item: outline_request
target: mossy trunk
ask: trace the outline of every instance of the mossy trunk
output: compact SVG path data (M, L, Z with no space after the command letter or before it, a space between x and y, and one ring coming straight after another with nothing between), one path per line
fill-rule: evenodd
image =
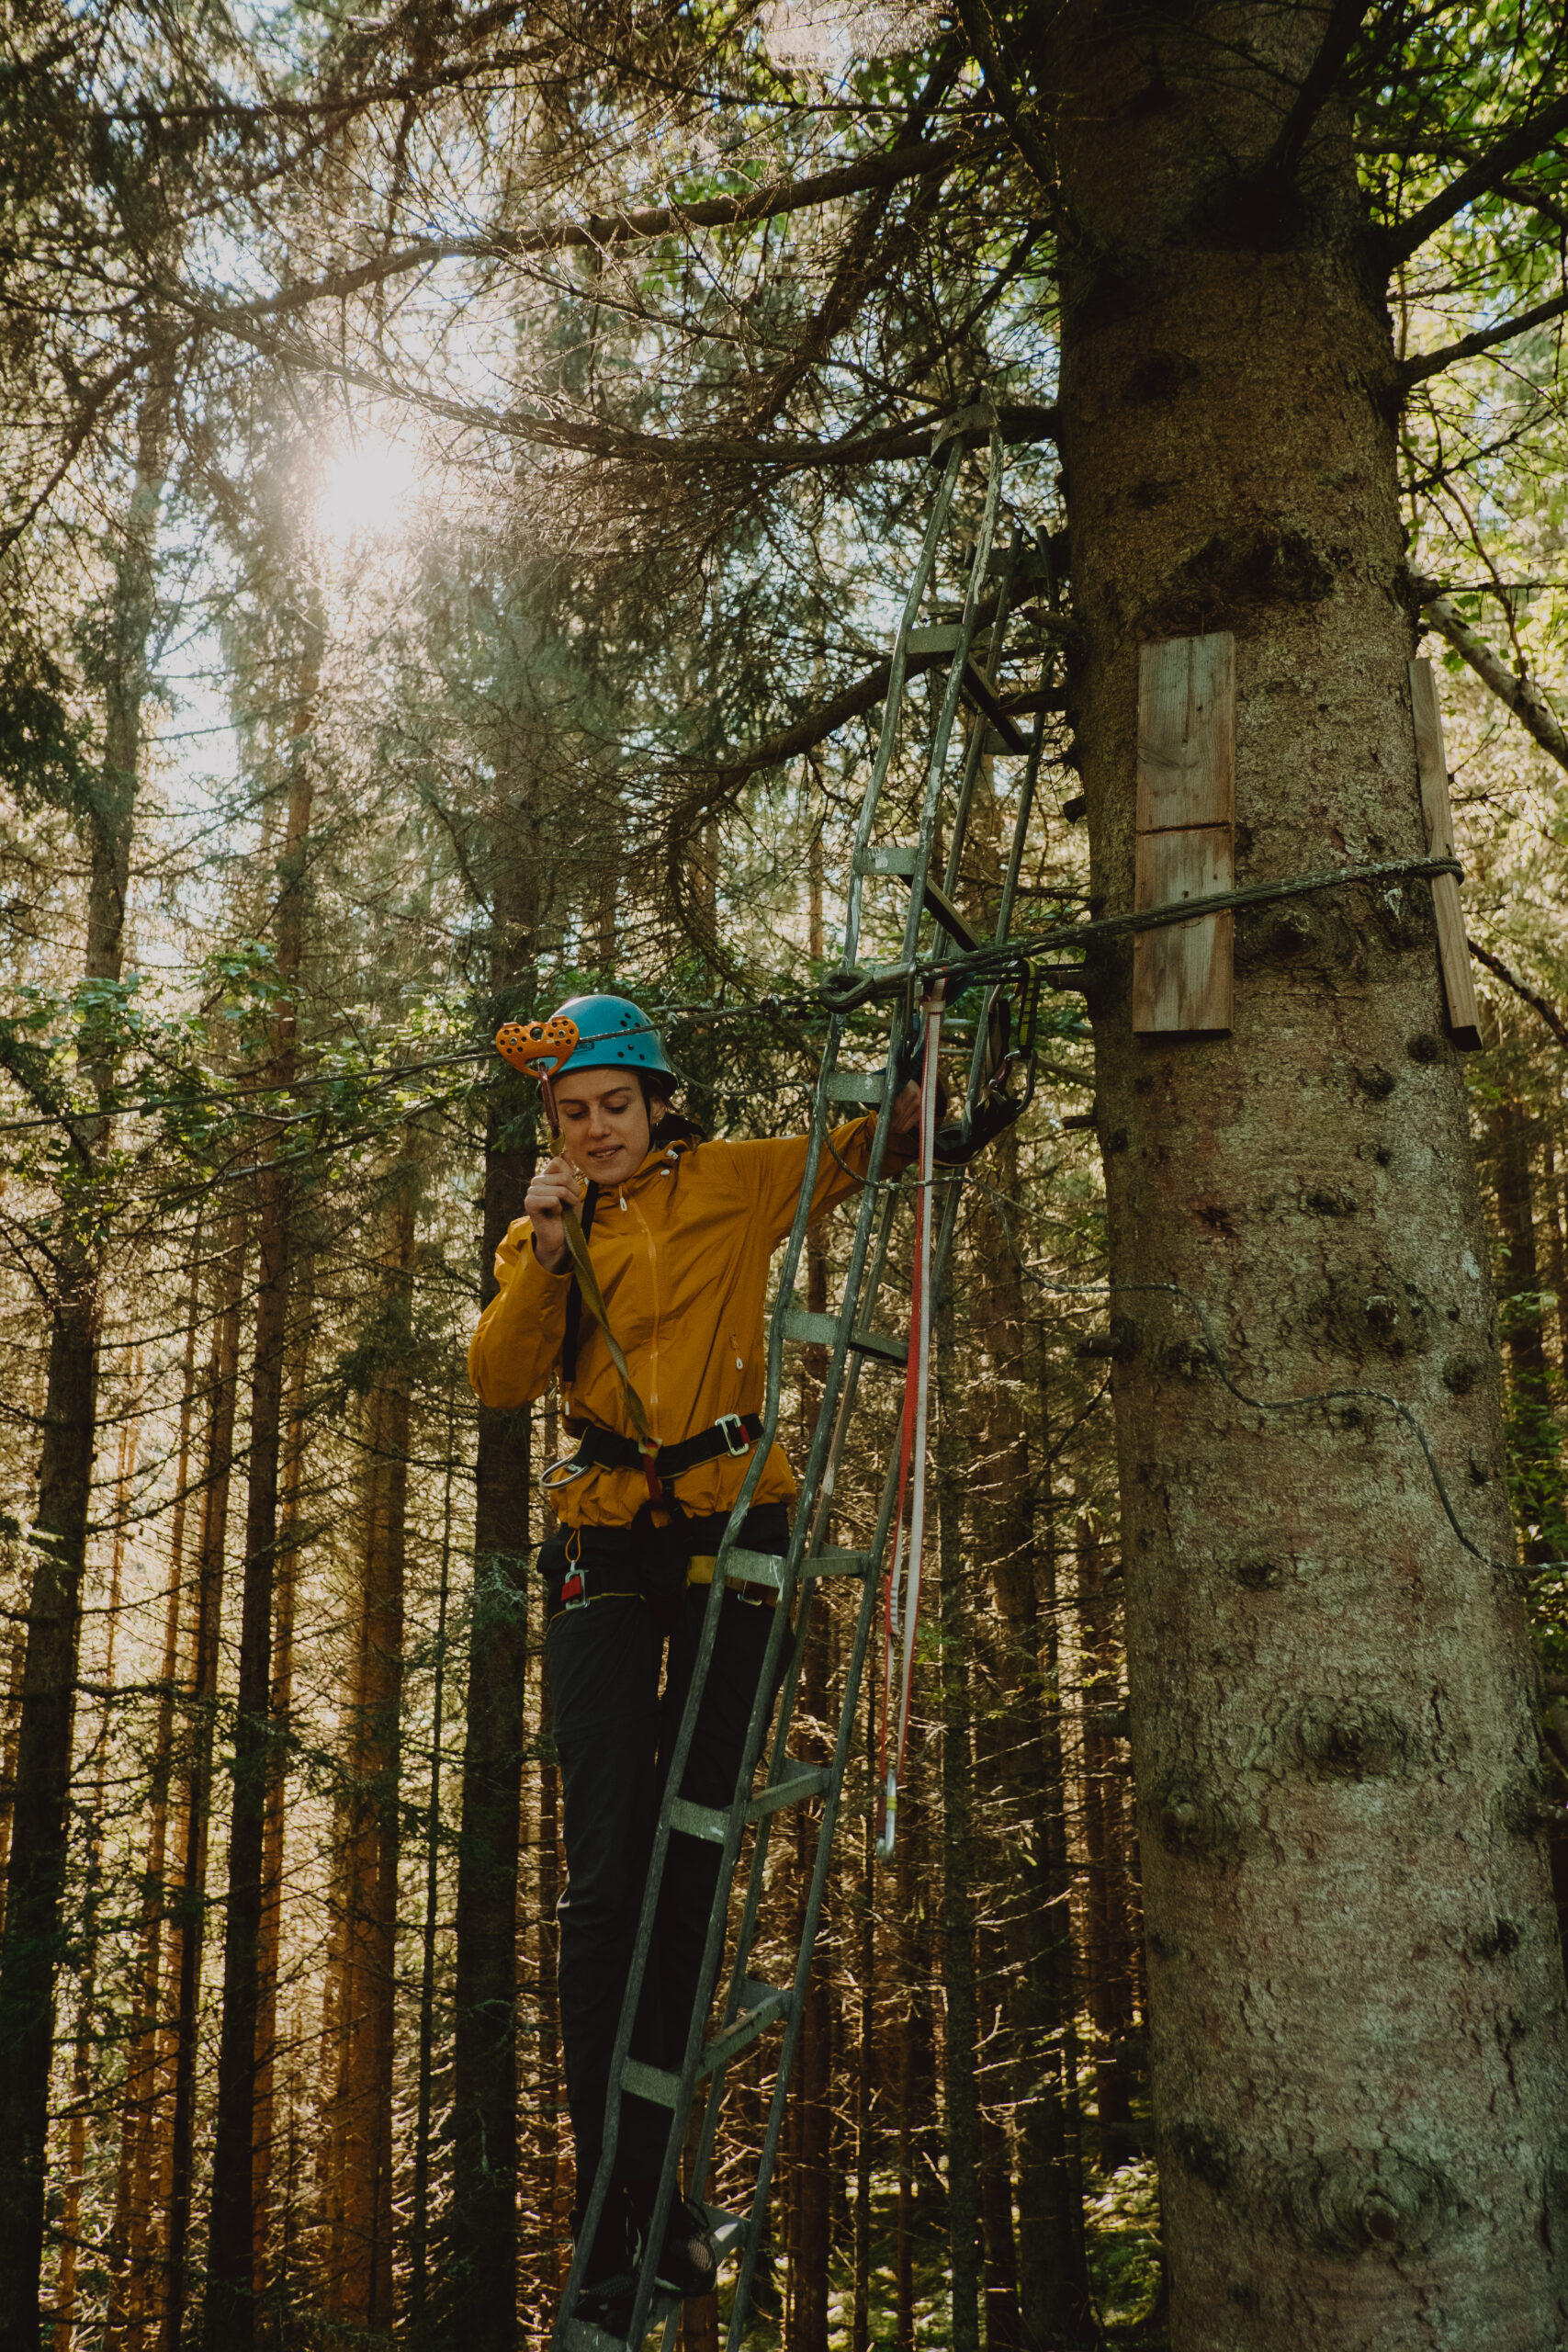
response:
M1115 1394L1124 1515L1129 1668L1148 1939L1154 2078L1176 2352L1461 2345L1531 2352L1558 2340L1564 2266L1563 1978L1535 1800L1540 1763L1530 1657L1511 1556L1491 1295L1460 1066L1447 1042L1427 890L1344 890L1237 921L1234 1033L1200 1039L1133 1035L1127 954L1105 958L1092 1000L1113 1282L1126 1317ZM1098 890L1111 909L1131 906L1139 647L1221 628L1236 638L1238 882L1424 851L1407 677L1414 628L1403 584L1391 334L1342 119L1322 115L1287 198L1262 169L1325 26L1324 13L1286 7L1160 20L1084 4L1060 17L1050 58L1064 229L1061 416L1077 635L1071 689ZM1365 1395L1263 1415L1229 1393L1205 1358L1190 1298L1201 1300L1239 1386L1266 1399L1378 1388L1409 1401L1480 1559L1456 1541L1418 1448L1389 1407Z

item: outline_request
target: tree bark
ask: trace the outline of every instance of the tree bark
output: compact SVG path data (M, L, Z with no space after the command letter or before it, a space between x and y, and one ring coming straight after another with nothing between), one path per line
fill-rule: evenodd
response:
M229 1218L218 1280L219 1297L209 1376L209 1417L197 1572L197 1608L192 1646L191 1689L178 1890L170 1908L170 2005L172 2012L174 2093L168 2150L167 2222L160 2352L181 2352L188 2287L187 2264L194 2179L197 2070L222 1600L247 1237L245 1214L238 1209Z
M441 1815L446 1657L457 1446L456 1393L448 1405L434 1663L419 2016L416 2108L410 2233L410 2316L416 2333L424 2318L429 2293L430 2203L430 2158L435 2055L434 2009L440 1884Z
M479 1406L477 1419L475 1548L457 1888L452 2184L444 2284L449 2323L470 2352L512 2352L517 2337L517 1907L530 1556L531 1428L529 1415ZM491 971L496 1001L509 1009L534 969L538 916L536 844L526 804L504 811L498 843ZM537 1109L529 1082L504 1075L496 1080L488 1121L479 1272L480 1306L494 1295L493 1255L510 1223L520 1216L536 1154L513 1140L519 1123Z
M283 1463L270 1703L274 1737L268 1757L265 1813L255 2075L255 2118L252 2192L254 2270L258 2294L265 2291L268 2273L276 2064L277 2004L288 1805L288 1742L293 1693L294 1644L299 1567L299 1499L307 1433L306 1394L312 1329L308 1309L310 1277L308 1262L299 1272L299 1310L289 1346L286 1439Z
M363 1578L346 1777L345 1822L338 1887L342 1962L338 2000L338 2086L331 2118L330 2171L337 2187L327 2291L329 2315L350 2329L389 2333L394 2320L392 2257L392 2131L399 1823L407 1483L412 1385L410 1360L416 1168L406 1160L399 1172L382 1260L382 1318L378 1345L382 1358L367 1403Z
M201 1292L200 1263L204 1220L198 1216L191 1239L191 1270L169 1548L169 1577L151 1781L145 1868L136 1959L131 1982L129 2048L121 2115L121 2137L109 2251L110 2283L105 2325L105 2352L143 2352L152 2292L152 2169L164 2088L159 2008L167 1894L165 1880L170 1792L174 1779L175 1697L179 1668L197 1340Z
M62 1199L33 1548L4 1935L0 1944L0 2340L22 2352L39 2345L50 2077L54 2042L54 1987L66 1928L62 1918L81 1615L96 1420L102 1257L96 1214L96 1175L109 1135L107 1118L78 1122L76 1157ZM86 820L89 878L84 978L118 984L123 973L126 901L154 614L156 527L170 442L173 384L168 352L159 345L139 413L134 481L118 550L108 628L104 757ZM113 1080L113 1057L89 1046L88 1070L101 1103Z
M1175 2352L1413 2347L1449 2339L1525 2352L1556 2340L1564 2311L1562 1970L1534 1804L1540 1769L1525 1622L1511 1558L1485 1232L1424 894L1346 891L1238 922L1234 1032L1203 1039L1133 1035L1127 953L1100 958L1092 1003L1113 1283L1179 1285L1203 1301L1241 1386L1271 1399L1368 1386L1399 1393L1419 1416L1478 1560L1457 1543L1406 1428L1366 1396L1258 1415L1221 1387L1183 1297L1122 1291L1130 1357L1115 1372L1132 1720L1139 1787L1156 2102ZM1061 421L1077 632L1069 690L1089 812L1093 887L1111 909L1131 906L1140 645L1213 629L1236 635L1239 882L1424 851L1409 698L1390 323L1374 274L1346 118L1332 100L1316 123L1291 198L1265 203L1252 185L1323 35L1323 12L1303 7L1163 19L1156 42L1122 12L1083 0L1059 18L1047 52L1063 220Z
M1128 1939L1122 1893L1122 1815L1115 1740L1102 1725L1119 1707L1111 1599L1106 1589L1104 1547L1097 1523L1088 1513L1077 1521L1077 1564L1081 1670L1078 1688L1083 1712L1083 1829L1087 1872L1084 1898L1086 1996L1095 2034L1096 2116L1102 2170L1111 2171L1129 2151L1130 2089L1122 2049L1132 2026L1131 1981L1126 1963Z
M963 1443L950 1273L936 1306L935 1363L939 1417L934 1470L940 1589L942 1833L940 1905L945 2021L942 2047L947 2154L947 2216L953 2352L980 2352L980 2148L977 2063L977 2014L973 1904L974 1852L969 1650L959 1463Z
M992 1164L995 1202L977 1204L976 1242L991 1276L984 1287L981 1329L990 1377L977 1503L988 1530L989 1565L998 1610L998 1760L1011 1866L999 1909L1010 1962L1007 2043L1017 2127L1021 2327L1028 2349L1094 2340L1064 2053L1075 1994L1067 1917L1070 1880L1065 1832L1055 1616L1041 1610L1040 1580L1052 1585L1054 1521L1049 1395L1044 1396L1043 1467L1036 1474L1021 1401L1026 1373L1021 1277L1003 1204L1017 1196L1017 1136L1010 1131L998 1142ZM1036 1489L1043 1486L1048 1527L1043 1562L1035 1532Z

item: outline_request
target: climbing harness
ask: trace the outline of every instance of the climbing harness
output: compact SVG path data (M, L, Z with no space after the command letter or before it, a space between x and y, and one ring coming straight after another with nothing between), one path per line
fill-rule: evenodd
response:
M699 2094L703 2107L686 2193L699 2201L715 2153L729 2065L777 2029L777 2061L754 2183L741 2211L702 2206L718 2263L739 2257L726 2344L736 2352L744 2335L847 1766L859 1733L862 1679L878 1625L886 1636L881 1729L884 1849L891 1847L910 1707L926 1508L925 1458L932 1319L968 1158L1019 1115L1030 1098L1042 989L1079 980L1021 956L1010 934L1044 738L1055 639L1009 650L1009 621L1050 573L1024 526L1002 525L1003 433L984 402L953 419L935 436L941 474L894 641L877 744L852 839L840 969L819 991L828 1016L801 1186L770 1327L763 1414L747 1438L746 1471L716 1553L687 1562L687 1591L707 1588L685 1706L669 1756L611 2069L603 2155L585 2201L553 2339L555 2352L626 2352L657 2325L671 2352L680 2303L658 2286L656 2254L677 2206L687 2117ZM678 2065L656 2068L629 2054L671 1835L711 1841L719 1860L690 2030ZM575 2315L589 2249L612 2197L623 2093L662 2106L671 2121L629 2315L614 2332ZM728 1806L698 1805L681 1793L727 1594L773 1603L739 1774ZM811 1201L833 1124L858 1108L875 1114L837 1312L810 1312L795 1303ZM819 1349L819 1396L787 1551L781 1556L745 1548L741 1532L779 1424L786 1346ZM828 1579L841 1579L856 1596L830 1757L811 1763L789 1754L791 1718L817 1595ZM897 1432L867 1525L852 1546L829 1542L829 1521L863 1374L890 1366L904 1376ZM788 1974L773 1984L752 1976L773 1821L807 1801L819 1805L803 1918ZM1020 759L1010 845L990 940L978 938L954 904L981 761L992 754ZM931 617L928 601L964 464L973 450L984 467L983 498L958 614ZM908 890L896 964L862 966L874 892L887 882ZM965 1091L944 1115L939 1106L941 1043L967 1017L959 1001L972 988L978 999ZM920 1085L919 1142L908 1180L886 1172L894 1098L913 1075ZM889 786L895 746L925 737L916 823L899 820L903 793ZM913 1204L908 1329L876 1329L894 1295L895 1248ZM870 1003L886 1007L886 1052L875 1069L840 1057L866 1031L850 1013ZM517 1066L561 1062L560 1045L513 1023ZM663 1458L632 1409L629 1375L623 1374L637 1459L657 1478ZM930 723L911 699L911 662L941 686ZM602 1301L574 1249L585 1307L605 1328ZM940 825L947 852L939 876L931 861ZM1021 660L1031 663L1021 693L1010 681ZM963 703L972 717L950 759ZM708 2024L728 1944L725 1990ZM744 1856L744 1890L731 1890Z

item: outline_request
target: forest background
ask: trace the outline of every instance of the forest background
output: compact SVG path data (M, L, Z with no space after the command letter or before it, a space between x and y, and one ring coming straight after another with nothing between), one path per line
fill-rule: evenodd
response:
M934 426L985 395L1017 434L1006 481L1034 580L1032 712L1044 731L1025 928L1091 898L1076 733L1066 489L1054 443L1064 229L1046 107L1056 16L839 7L13 11L2 79L6 607L0 673L0 2333L17 2346L542 2344L563 2271L569 2203L551 1916L563 1866L530 1554L549 1521L532 1477L561 1449L548 1402L530 1417L479 1411L462 1358L499 1236L540 1146L530 1090L493 1060L502 1019L548 1010L577 986L635 993L665 1019L689 1105L726 1134L801 1124L815 1074L809 990L832 962L886 649L931 493ZM896 1868L874 1867L863 1757L838 1855L752 2338L805 2351L1165 2341L1111 1392L1105 1212L1089 1019L1077 997L1053 999L1034 1103L976 1168L938 1353L938 1609L927 1631L911 1787ZM1333 8L1310 19L1314 62L1277 109L1296 162L1326 106L1351 135L1367 220L1392 237L1408 603L1438 659L1485 1043L1466 1063L1509 1399L1508 1476L1527 1560L1567 1555L1562 31L1550 10ZM1021 765L988 757L961 904L992 904ZM1557 1570L1529 1588L1551 1758L1552 1676L1568 1664ZM740 2194L769 2086L762 2049L740 2083L720 2168ZM803 1900L806 1830L778 1845L770 1931L785 1939ZM808 1666L807 1738L826 1736L842 1628ZM1223 73L1274 11L1243 10L1204 34ZM897 1400L881 1401L850 1495L872 1487ZM950 606L977 473L931 602ZM810 1304L829 1295L838 1243L817 1246Z

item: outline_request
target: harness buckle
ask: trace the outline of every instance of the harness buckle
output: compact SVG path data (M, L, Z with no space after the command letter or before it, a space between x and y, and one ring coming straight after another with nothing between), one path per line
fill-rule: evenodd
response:
M752 1442L745 1429L741 1415L731 1412L717 1416L715 1426L723 1437L729 1456L743 1455L752 1450Z

